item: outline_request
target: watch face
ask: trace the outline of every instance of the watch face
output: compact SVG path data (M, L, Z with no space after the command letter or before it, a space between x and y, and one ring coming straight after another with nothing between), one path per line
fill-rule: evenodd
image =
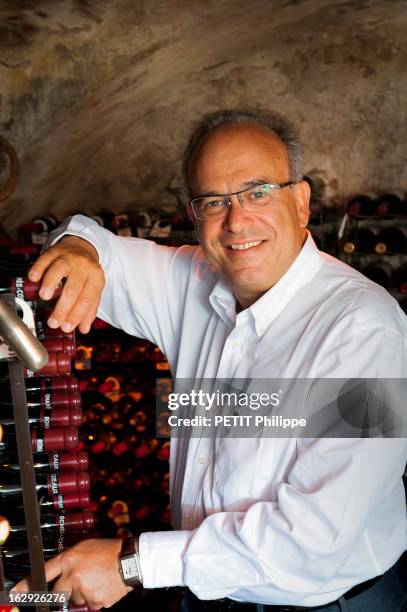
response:
M135 555L128 558L121 559L121 565L124 579L126 580L138 577L138 569Z

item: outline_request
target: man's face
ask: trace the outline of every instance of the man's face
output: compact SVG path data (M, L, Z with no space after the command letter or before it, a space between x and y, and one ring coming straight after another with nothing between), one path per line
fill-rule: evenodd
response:
M309 188L307 183L302 182L295 186L282 189L273 203L257 212L247 212L240 204L236 195L231 197L232 202L227 215L203 220L195 220L190 209L189 214L194 222L200 243L207 260L218 273L230 283L237 299L243 307L249 306L278 281L294 261L300 251L306 236L305 228L309 214ZM269 129L254 124L219 127L202 141L192 156L188 169L188 181L193 197L210 193L219 194L233 193L246 188L249 184L255 181L282 183L290 180L285 146ZM232 245L239 245L259 241L259 245L244 249L232 249Z

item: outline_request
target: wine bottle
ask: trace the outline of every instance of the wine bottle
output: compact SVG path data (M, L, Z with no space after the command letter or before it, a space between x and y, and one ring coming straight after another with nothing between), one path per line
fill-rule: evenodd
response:
M79 391L79 382L77 378L72 375L62 375L49 378L38 378L34 377L25 379L25 386L27 394L33 391L41 391L41 398L47 393L51 393L55 391ZM0 393L3 393L3 390L10 390L10 379L8 375L4 376L0 377Z
M69 338L45 338L42 342L48 352L64 352L72 358L76 352L76 345L74 341Z
M113 218L114 220L115 215L114 213L107 210L103 210L94 215L89 216L100 225L108 229L111 229L111 225Z
M46 547L56 545L60 547L63 542L66 531L81 531L93 529L95 524L95 518L94 514L88 511L83 511L63 514L61 513L53 514L49 513L48 516L41 515L40 519L41 521L42 539L43 543ZM27 528L25 524L15 524L12 522L7 543L7 548L18 548L27 544Z
M137 215L135 221L135 235L142 238L147 238L150 234L151 229L152 225L152 219L149 213L145 211L140 211Z
M49 353L49 360L47 364L42 368L36 372L37 376L50 376L63 375L70 374L72 365L70 356L64 353L60 352L53 353ZM27 375L30 376L31 372L27 370Z
M28 408L44 406L46 409L50 410L56 407L74 407L81 408L82 402L81 396L78 391L66 390L55 390L47 391L41 388L39 389L27 389L26 392L27 402ZM0 406L12 405L11 394L11 389L8 387L1 388L1 393ZM2 415L2 411L0 409L0 416Z
M78 407L60 406L49 408L42 406L31 406L28 407L28 421L31 426L39 426L46 429L62 427L79 427L82 421L82 410ZM11 405L4 405L2 401L0 404L0 425L6 428L10 427L14 428L15 420L14 421L13 409Z
M405 215L407 214L407 206L404 194L399 191L395 191L382 194L377 201L377 213L384 216L393 217Z
M73 509L85 509L90 507L91 502L89 494L89 491L83 491L74 493L60 494L44 497L39 500L40 512L46 511L59 510L63 511Z
M375 251L380 254L389 253L401 253L405 252L407 245L407 229L400 227L384 227L378 236Z
M60 327L56 328L52 328L48 326L46 322L51 314L52 310L36 310L36 323L35 321L37 335L38 339L42 342L45 340L56 338L66 338L75 341L75 329L70 332L64 332Z
M25 253L17 253L13 254L0 252L0 277L4 279L12 279L17 277L21 277L25 278L32 264L31 260L31 256Z
M41 282L31 282L28 278L18 277L13 278L0 278L0 293L10 293L27 301L36 300L40 299L39 296L39 291L41 287ZM61 287L56 287L53 297L54 299L60 296L62 289Z
M25 243L30 244L30 243L38 245L38 244L42 244L46 241L42 242L37 241L37 237L44 233L44 226L40 223L31 222L26 224L21 225L18 230L18 236L19 240Z
M395 281L398 288L401 293L407 293L407 263L406 263L400 267L397 271L395 275Z
M49 359L47 364L42 368L34 373L33 371L26 368L24 370L24 376L27 378L40 377L38 376L50 377L62 375L70 375L72 366L71 359L68 355L61 352L54 353L49 353ZM7 361L0 361L0 380L3 381L8 374L8 365Z
M114 233L121 236L131 237L132 233L131 228L129 222L128 215L124 213L124 214L115 215L111 221L111 228Z
M32 244L23 244L15 243L9 247L8 251L10 255L23 255L22 260L29 262L36 258L39 253L39 246Z
M29 551L27 546L20 548L10 548L2 547L3 556L4 570L6 575L9 579L12 578L20 579L31 572L30 564ZM43 551L44 559L47 560L56 556L61 552L56 545L49 547L43 547Z
M53 452L48 454L42 453L35 454L33 467L36 474L55 472L77 472L86 471L89 466L89 457L86 451L78 451L74 452ZM0 456L1 470L5 473L19 473L21 469L18 460L16 453L6 457Z
M389 287L391 282L392 274L392 268L388 263L383 261L384 262L375 262L366 267L363 271L363 274L373 281L385 288Z
M47 429L37 428L32 428L31 433L32 449L33 453L40 453L75 449L78 445L78 429L71 427ZM10 427L4 427L0 425L0 456L5 457L9 453L13 454L17 448L14 429Z
M61 529L60 531L52 530L43 531L42 538L43 547L47 549L56 549L58 553L78 542L88 537L88 531L84 529L70 530ZM28 543L26 534L23 531L14 537L10 533L10 550L12 546L16 548L28 548Z
M31 233L31 240L33 244L42 245L47 241L50 232L57 227L58 223L57 219L52 215L40 217L34 219L32 223L36 227L35 231Z
M377 194L371 192L357 195L350 200L347 207L347 212L348 216L353 217L367 217L374 216L376 212Z
M88 491L90 487L90 478L87 472L63 472L59 473L39 474L36 478L36 489L38 497L49 496L72 493L75 494ZM4 480L11 478L11 473L3 474L0 480L0 502L2 511L7 510L13 511L16 505L22 498L22 485L19 481L19 473L14 474L17 482L4 484Z
M352 233L347 241L343 244L343 251L349 254L356 252L357 253L373 253L378 240L378 236L380 232L380 228L372 227L370 228L359 228Z

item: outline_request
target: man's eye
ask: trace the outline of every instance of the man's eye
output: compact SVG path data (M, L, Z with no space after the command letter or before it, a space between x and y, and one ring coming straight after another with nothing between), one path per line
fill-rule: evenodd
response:
M212 200L211 201L207 201L204 205L205 209L214 209L219 208L223 206L223 201L221 200Z
M258 188L250 192L250 198L253 199L258 200L264 198L268 195L267 192L267 190L262 187L263 188Z

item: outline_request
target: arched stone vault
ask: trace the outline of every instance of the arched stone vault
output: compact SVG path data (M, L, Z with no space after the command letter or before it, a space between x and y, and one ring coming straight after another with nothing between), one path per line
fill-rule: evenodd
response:
M129 205L145 207L174 203L164 187L177 184L181 151L190 126L202 112L226 106L265 105L287 113L300 128L306 151L306 168L320 171L328 181L330 194L340 197L362 189L407 188L406 114L407 6L405 0L251 0L180 0L176 2L120 0L3 0L0 5L0 133L16 147L21 163L21 178L15 194L0 209L0 222L11 231L37 214L51 212L61 217L74 210L121 209Z

